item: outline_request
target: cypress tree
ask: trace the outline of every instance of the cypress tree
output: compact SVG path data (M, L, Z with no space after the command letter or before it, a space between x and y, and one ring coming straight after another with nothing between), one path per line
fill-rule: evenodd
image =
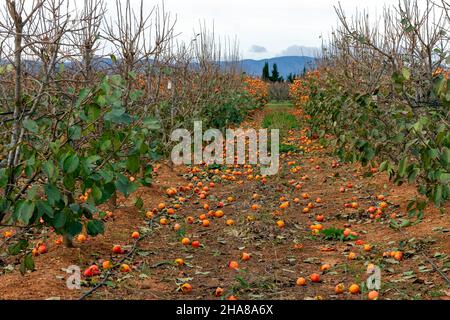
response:
M272 71L272 75L270 79L273 82L279 82L281 81L280 74L278 70L277 64L274 64L273 67Z
M269 69L269 65L268 62L266 62L263 68L262 75L262 80L267 81L270 79Z

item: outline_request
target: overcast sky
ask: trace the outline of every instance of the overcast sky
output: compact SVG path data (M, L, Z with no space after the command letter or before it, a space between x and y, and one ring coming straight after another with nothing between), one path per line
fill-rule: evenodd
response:
M194 28L198 27L200 22L205 22L207 26L212 26L214 22L216 34L223 36L237 37L243 58L263 59L281 55L297 55L299 50L296 46L319 47L321 43L320 35L326 37L331 32L331 28L336 25L336 17L333 6L338 4L338 0L165 0L166 10L171 12L178 20L176 31L181 33L180 38L186 40L192 38ZM344 9L350 14L357 10L368 9L370 14L380 13L384 5L398 4L398 0L342 0L341 3ZM144 2L147 8L151 8L154 4L162 4L161 0L145 0ZM108 8L112 9L115 0L105 0L108 4ZM131 0L134 5L138 5L141 0Z

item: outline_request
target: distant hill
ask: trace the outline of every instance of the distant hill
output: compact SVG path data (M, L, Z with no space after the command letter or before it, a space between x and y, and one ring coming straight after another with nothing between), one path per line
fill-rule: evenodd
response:
M253 76L261 76L263 68L265 63L268 62L271 71L273 64L277 64L278 70L285 79L290 73L295 74L301 74L306 66L307 70L314 68L316 59L311 57L301 56L285 56L283 57L278 57L269 59L259 60L243 60L240 62L240 66L243 72Z
M237 62L238 67L247 74L253 76L261 76L263 68L265 63L268 62L271 72L273 64L277 64L280 75L286 79L289 74L301 74L304 70L305 67L307 70L315 68L316 59L311 57L303 56L285 56L268 59L260 60L252 60L248 59ZM96 57L93 61L94 69L101 70L107 70L113 63L109 57ZM29 60L24 60L24 64L29 72L35 73L39 72L40 62ZM66 69L70 69L72 66L72 62L64 62ZM228 65L228 62L220 62L220 66L224 67ZM4 64L8 64L7 60L0 60L0 65ZM192 67L199 66L195 63L192 63ZM232 63L233 66L236 66L236 63ZM149 60L150 64L153 60Z

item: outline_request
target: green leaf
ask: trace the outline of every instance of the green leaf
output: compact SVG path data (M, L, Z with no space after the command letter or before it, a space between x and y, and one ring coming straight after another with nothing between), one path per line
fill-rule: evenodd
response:
M27 200L19 202L15 209L15 215L19 221L27 225L30 223L30 219L31 219L34 213L35 207L35 203L31 201Z
M384 161L380 166L379 171L382 172L383 172L387 170L389 166L389 162L388 161Z
M36 202L37 208L40 216L41 218L44 214L48 217L52 219L54 218L54 213L53 209L48 203L48 202L41 200L40 200Z
M127 198L134 192L138 189L138 184L130 181L127 177L123 175L120 175L115 183L115 185L118 191L119 191Z
M5 188L8 182L9 176L8 177L8 172L6 168L2 168L4 169L0 169L0 188Z
M69 133L69 137L67 137L71 140L76 141L80 139L81 139L82 131L81 127L79 126L73 125L75 126L71 126L68 131Z
M17 255L24 250L27 249L29 244L27 240L20 240L20 241L16 243L9 246L8 248L8 252L9 254L14 256Z
M39 127L36 122L30 119L25 119L23 123L24 128L33 133L38 133L39 129Z
M450 149L446 147L444 147L442 151L441 157L440 158L444 167L446 167L450 165Z
M58 188L53 185L45 185L44 188L44 190L48 198L48 200L49 204L53 206L62 199L61 193L60 192Z
M409 81L411 77L411 71L409 69L405 68L403 68L402 71L402 75L405 80Z
M53 223L53 227L58 230L59 230L63 229L66 223L67 218L65 212L61 211L55 215L55 219Z
M44 163L42 167L43 172L45 173L50 181L52 181L56 171L56 169L53 163L49 160Z
M102 192L100 188L96 185L94 184L91 189L92 189L92 191L91 195L92 195L95 202L98 203L101 201L102 197Z
M119 107L121 108L114 108L109 112L104 115L105 122L106 121L110 121L117 124L130 124L132 119L131 120L131 116L127 114L125 108Z
M405 157L400 161L398 171L398 175L399 177L403 177L405 176L408 163L408 161L407 157Z
M63 167L65 172L69 174L74 173L78 168L80 163L79 159L77 155L71 155L65 159Z
M143 199L141 197L137 197L135 201L135 202L134 206L138 209L142 209L144 205Z
M443 189L442 185L437 185L435 188L434 193L434 197L433 197L435 205L438 207L440 207L442 200Z
M22 261L19 269L22 275L26 273L27 270L34 271L35 269L35 265L32 254L30 253L24 257Z
M96 236L100 234L103 234L105 230L103 222L99 220L92 220L87 223L86 228L88 235L92 236Z
M139 171L140 167L140 157L138 156L132 156L128 157L126 165L127 170L131 173L134 174Z
M72 237L77 235L81 233L82 231L83 226L80 222L76 221L74 221L65 226L67 233L72 236Z
M151 130L157 130L161 129L161 126L159 122L156 118L150 117L148 117L143 120L143 127L148 129Z

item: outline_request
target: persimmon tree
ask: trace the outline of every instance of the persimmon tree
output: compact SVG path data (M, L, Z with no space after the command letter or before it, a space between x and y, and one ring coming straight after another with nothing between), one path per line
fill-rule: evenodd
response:
M411 217L422 217L429 201L440 207L450 196L450 140L449 129L450 85L448 80L449 56L449 37L448 3L439 4L431 2L403 1L395 8L386 8L379 23L373 23L365 13L348 19L341 7L336 8L340 23L333 34L329 45L324 48L319 70L315 75L311 73L302 80L298 80L291 88L291 95L309 116L313 135L321 137L324 144L331 144L342 159L350 162L359 161L364 165L379 166L396 184L416 183L421 197L411 200L408 209Z

